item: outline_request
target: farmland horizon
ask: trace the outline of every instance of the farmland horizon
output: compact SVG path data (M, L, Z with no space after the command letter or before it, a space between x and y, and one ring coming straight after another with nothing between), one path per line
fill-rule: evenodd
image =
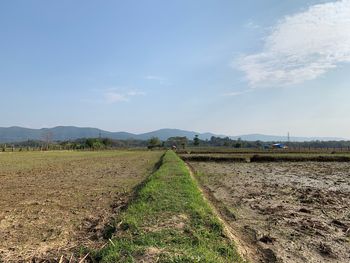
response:
M162 140L166 140L171 137L186 137L189 139L193 139L197 134L201 140L209 140L212 136L221 138L228 137L235 140L240 139L247 141L263 141L267 142L276 141L288 141L288 140L297 142L310 141L345 141L349 139L341 137L329 137L313 136L309 137L305 136L295 136L289 133L277 135L259 133L241 134L220 134L209 131L197 131L174 128L163 128L139 133L135 133L124 130L119 130L113 131L101 129L94 127L64 126L60 125L60 126L37 128L29 128L18 126L0 127L0 142L5 142L24 141L28 139L35 140L40 140L44 132L50 132L54 140L67 140L84 138L89 137L103 137L122 140L129 139L147 140L153 137L157 137Z

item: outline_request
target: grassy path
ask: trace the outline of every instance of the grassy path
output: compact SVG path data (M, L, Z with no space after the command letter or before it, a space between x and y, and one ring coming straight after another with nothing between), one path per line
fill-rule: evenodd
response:
M105 262L245 262L238 256L235 246L225 234L223 226L205 200L196 183L190 175L189 171L182 160L172 151L167 151L163 157L161 167L153 173L143 187L138 191L135 199L116 221L117 229L114 237L106 248L93 254L96 261Z

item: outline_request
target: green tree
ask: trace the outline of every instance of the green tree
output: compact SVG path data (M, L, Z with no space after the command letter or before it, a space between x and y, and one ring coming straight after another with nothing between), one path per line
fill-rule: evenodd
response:
M242 142L241 138L238 138L238 139L234 146L236 148L242 148Z
M193 144L196 146L198 146L200 142L199 137L198 139L198 135L195 135L194 139L193 140Z
M105 145L99 140L97 140L93 143L92 148L98 150L99 149L103 149Z
M86 146L90 148L91 149L101 149L105 148L105 145L100 139L96 138L87 138L85 142Z
M148 147L150 148L159 147L161 144L161 142L158 137L152 137L148 142Z
M113 140L108 138L104 138L103 137L102 142L106 147L111 147L113 144Z
M171 137L167 139L166 144L169 146L174 146L179 147L181 146L184 150L187 144L188 144L188 140L187 137L183 136L185 137L176 136L178 137Z
M226 137L222 139L223 143L223 146L227 146L226 147L230 146L231 142L231 139L228 137Z
M93 138L90 138L86 139L85 144L88 146L86 147L93 148L93 145L95 140Z

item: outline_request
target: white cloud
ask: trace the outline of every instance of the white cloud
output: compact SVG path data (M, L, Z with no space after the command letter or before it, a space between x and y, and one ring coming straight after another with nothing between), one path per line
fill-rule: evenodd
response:
M234 91L223 94L223 96L229 97L238 96L249 92L252 90L247 90L243 91Z
M106 102L108 103L125 102L129 100L125 95L115 92L106 92L104 95Z
M259 26L261 25L259 25L255 22L253 20L249 20L244 26L246 28L254 30L262 28Z
M162 77L153 75L149 75L145 77L147 80L152 80L162 81L166 80Z
M168 86L172 84L165 78L161 76L153 75L148 75L144 77L146 80L158 82L159 84L163 86Z
M241 56L234 65L245 73L247 80L252 87L281 86L300 83L309 80L315 79L323 74L336 67L340 64L350 62L350 0L342 0L312 6L305 11L284 18L273 27L270 33L266 38L263 50L259 53Z
M146 95L146 93L141 91L130 91L126 94L129 96L141 96Z
M145 92L134 90L123 93L118 92L117 90L113 88L114 89L109 89L108 91L104 93L105 102L106 102L110 104L121 102L125 102L130 101L130 98L133 97L137 96L141 96L145 95Z

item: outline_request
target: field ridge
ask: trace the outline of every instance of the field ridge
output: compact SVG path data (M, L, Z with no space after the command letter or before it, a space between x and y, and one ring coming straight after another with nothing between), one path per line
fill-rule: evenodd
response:
M234 228L230 226L228 218L235 218L235 214L228 209L222 202L218 200L208 187L201 183L198 177L200 175L189 163L185 163L188 169L192 178L196 181L199 188L203 195L203 196L208 203L218 219L222 223L226 235L232 242L236 244L237 250L240 256L246 260L249 260L249 262L253 262L252 258L256 260L258 251L250 246L247 242L245 242L240 235Z
M282 162L350 162L350 158L349 154L339 154L335 155L329 154L291 154L287 153L281 154L237 154L233 153L232 155L219 153L218 155L214 154L181 154L180 156L183 161L188 162L234 162L253 163L257 162L261 163Z
M172 151L167 151L163 157L159 169L153 173L138 191L134 199L127 208L116 220L116 230L108 246L101 250L91 253L92 259L101 262L244 262L237 252L237 248L226 234L223 225L205 199L196 182L191 176L190 172L184 162Z

